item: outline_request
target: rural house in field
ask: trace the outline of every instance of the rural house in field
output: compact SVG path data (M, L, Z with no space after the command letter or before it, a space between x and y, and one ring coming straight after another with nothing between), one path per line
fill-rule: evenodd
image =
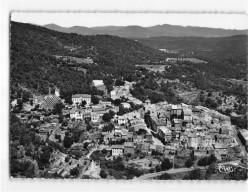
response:
M91 103L91 95L85 94L74 94L76 95L72 95L72 99L73 105L80 104L83 102L81 101L85 101L86 103L86 105L90 105Z

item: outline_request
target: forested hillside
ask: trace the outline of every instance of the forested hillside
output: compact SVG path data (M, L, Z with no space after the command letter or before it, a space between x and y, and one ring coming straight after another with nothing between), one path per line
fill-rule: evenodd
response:
M187 54L192 56L199 57L204 59L216 61L216 60L223 61L228 61L236 63L245 63L247 58L247 35L236 35L238 36L222 37L214 37L210 38L196 37L155 37L140 39L135 39L139 41L139 42L156 49L162 49L162 48L170 50L175 50L181 53Z
M11 46L10 50L11 86L15 86L20 85L44 94L48 92L48 87L55 85L61 89L62 93L70 91L72 93L86 93L90 90L89 85L90 79L94 73L94 69L99 70L102 72L123 74L124 72L132 71L132 66L130 65L141 63L157 63L164 60L168 55L132 40L107 35L87 36L83 36L76 34L61 33L41 27L29 24L11 22L11 38L10 42ZM64 62L54 56L69 56L81 58L90 58L95 62L90 66L84 65L93 70L89 70L89 74L87 75L82 72L73 69L68 66L57 66ZM97 77L101 77L100 73L96 71Z
M240 36L220 38L177 38L169 37L145 39L140 39L136 41L109 35L85 36L74 34L58 32L34 25L11 22L11 62L10 66L11 70L11 98L15 93L17 88L21 86L32 90L36 93L47 94L49 86L52 87L56 86L60 89L62 98L69 100L72 94L79 93L86 93L97 94L96 90L93 92L90 86L90 82L94 79L102 79L110 92L115 79L131 81L136 81L137 85L132 94L142 100L155 97L156 101L165 100L173 102L181 102L176 97L178 88L181 91L185 91L184 87L193 90L203 90L222 91L228 94L235 94L245 101L244 87L233 83L229 82L230 79L238 79L243 80L246 76L246 51L245 44L246 36ZM179 62L170 64L171 66L160 73L153 73L133 65L138 64L164 64L167 57L178 57L180 56L191 56L206 60L208 64L196 64L188 62ZM160 82L167 79L179 79L179 86L174 85L161 87ZM165 53L158 50L158 48L164 48L172 50L179 50L178 54ZM84 59L88 58L92 59L93 63L83 63L76 58ZM68 58L74 57L75 60L64 61L61 57Z

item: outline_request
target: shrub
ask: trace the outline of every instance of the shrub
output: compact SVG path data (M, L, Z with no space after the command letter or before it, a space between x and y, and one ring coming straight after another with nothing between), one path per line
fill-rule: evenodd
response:
M200 159L199 160L197 163L198 166L207 166L215 162L216 162L217 159L216 158L212 153L210 156L206 156Z
M70 174L74 176L77 176L79 173L78 167L76 167L70 170Z
M200 169L196 169L192 171L188 174L184 176L186 177L182 178L185 180L199 180L201 177L201 170Z
M65 162L69 162L70 158L68 156L66 157L65 158Z
M160 172L161 170L161 166L160 165L156 165L155 170L156 168L156 172Z
M152 167L149 171L150 173L154 173L155 171L154 167L153 169Z
M158 177L159 180L171 180L172 178L172 176L170 174L166 173L163 174Z
M107 172L106 174L105 170L101 169L100 173L100 177L103 178L107 178Z
M168 158L166 158L162 161L161 165L161 169L162 171L171 169L172 168L172 164Z
M103 154L107 154L107 149L105 148L101 151L102 153Z
M194 163L195 162L191 159L187 159L185 162L185 166L188 168L192 166Z

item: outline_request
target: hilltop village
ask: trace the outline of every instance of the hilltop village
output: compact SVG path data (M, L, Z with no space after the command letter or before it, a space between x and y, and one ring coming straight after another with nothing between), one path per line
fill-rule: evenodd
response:
M130 94L133 83L125 81L122 85L113 87L109 95L102 80L94 80L91 85L104 92L102 96L87 94L74 94L71 98L71 104L65 103L65 100L61 99L59 89L50 90L48 95L38 96L34 95L28 102L22 105L22 110L14 115L24 124L30 124L30 129L35 132L35 136L45 143L44 148L40 147L37 152L32 145L30 151L38 156L39 162L33 162L33 177L84 178L133 179L147 174L156 173L171 169L189 168L203 166L207 166L216 161L237 161L242 164L246 162L247 135L242 134L242 130L238 132L235 126L231 124L229 117L202 106L194 106L181 103L176 105L170 104L165 101L153 105L148 98L144 103ZM21 162L31 160L20 143L16 152L16 159ZM11 112L18 106L17 98L11 104Z

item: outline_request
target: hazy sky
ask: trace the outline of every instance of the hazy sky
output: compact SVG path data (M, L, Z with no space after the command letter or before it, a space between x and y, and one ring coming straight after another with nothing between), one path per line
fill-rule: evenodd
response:
M29 23L41 25L53 23L64 27L79 26L84 26L88 27L113 25L117 26L138 25L146 27L161 24L167 24L187 26L197 26L218 28L233 29L248 29L248 16L243 14L178 14L144 13L49 13L15 12L11 14L11 20L25 23Z

